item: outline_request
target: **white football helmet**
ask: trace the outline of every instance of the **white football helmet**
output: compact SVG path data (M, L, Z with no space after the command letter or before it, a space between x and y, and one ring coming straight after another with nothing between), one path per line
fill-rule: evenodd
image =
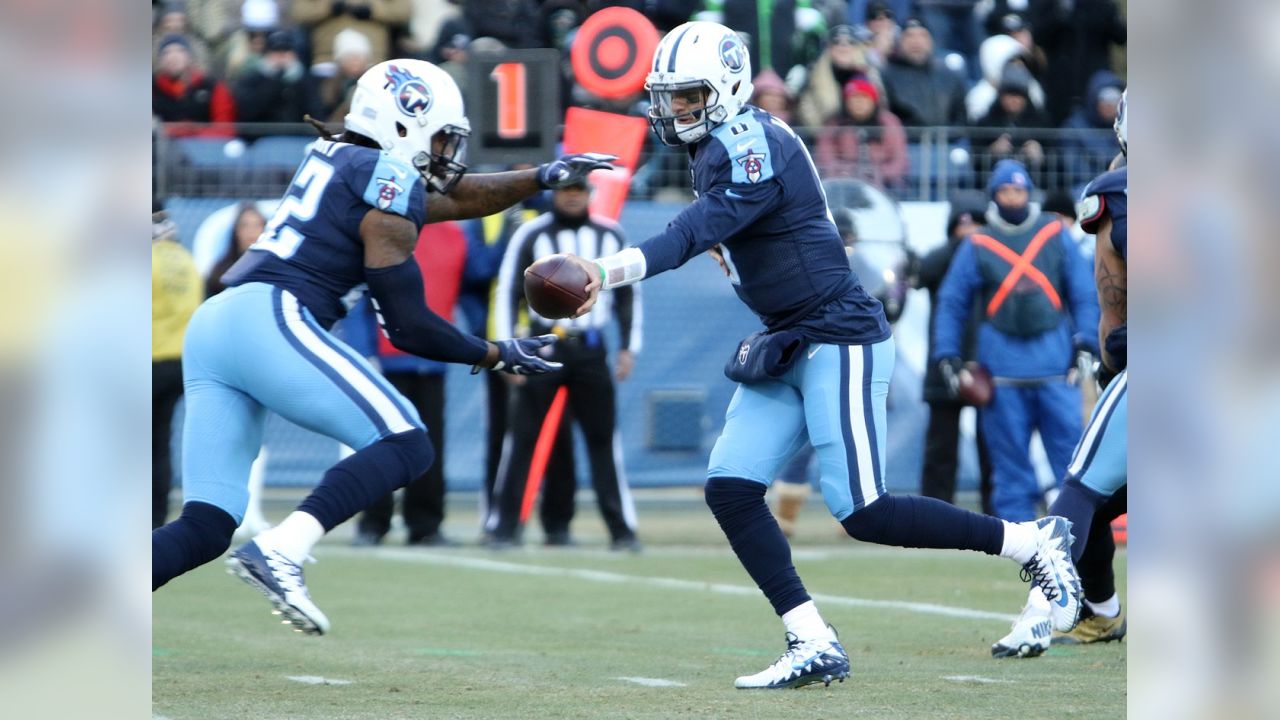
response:
M693 143L701 139L717 126L738 114L752 95L751 70L748 49L738 35L728 27L714 22L697 21L683 24L666 34L657 47L651 72L647 75L645 87L649 91L652 103L648 114L651 127L663 143L670 146ZM677 112L673 107L674 96L698 89L705 90L704 108L689 112Z
M1113 126L1119 143L1123 153L1127 158L1127 87L1123 93L1117 108L1117 114Z
M464 113L462 95L454 80L444 71L430 62L411 59L394 59L375 64L360 77L353 93L349 112L344 119L345 129L373 140L392 156L414 166L423 176L429 190L443 194L452 189L466 171L466 165L461 162L470 130L469 122ZM433 141L438 135L440 139L434 148Z

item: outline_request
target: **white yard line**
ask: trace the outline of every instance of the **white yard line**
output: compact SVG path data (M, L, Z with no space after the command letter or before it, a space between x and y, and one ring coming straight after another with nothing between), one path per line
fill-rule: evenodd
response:
M349 685L354 683L350 680L327 678L319 676L313 676L306 675L302 676L286 676L287 679L297 682L310 685Z
M656 678L634 677L618 677L615 679L650 687L686 687L685 683L678 682L670 680Z
M1008 683L1013 681L1002 679L990 678L981 676L965 675L957 675L953 676L943 676L942 679L959 683L982 684L987 684Z
M631 575L608 571L526 564L466 556L450 553L425 552L417 549L381 548L357 549L325 546L318 554L332 554L347 557L374 557L395 561L456 567L502 573L552 577L565 577L611 584L634 584L649 587L710 592L719 594L758 597L760 592L756 587L695 581L673 578ZM814 600L822 604L897 610L965 619L1010 622L1016 620L1016 615L927 603L893 600L879 600L818 593L809 593Z

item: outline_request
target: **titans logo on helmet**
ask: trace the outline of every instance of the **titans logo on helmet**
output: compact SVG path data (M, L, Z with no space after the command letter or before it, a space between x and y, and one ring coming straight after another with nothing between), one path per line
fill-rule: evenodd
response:
M743 67L746 59L744 47L736 35L726 35L721 41L719 49L719 55L722 63L730 70L734 72L740 71Z
M402 112L411 117L415 116L417 111L427 112L433 103L433 97L430 89L423 80L409 72L391 64L387 70L385 88L391 91L397 100L397 105Z

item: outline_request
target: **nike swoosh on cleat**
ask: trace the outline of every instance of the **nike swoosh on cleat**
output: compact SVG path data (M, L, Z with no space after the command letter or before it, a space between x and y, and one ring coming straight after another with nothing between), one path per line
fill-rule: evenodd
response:
M1069 601L1065 592L1060 591L1054 601L1059 607L1066 608L1068 605ZM1065 587L1065 586L1055 567L1054 576L1055 574L1055 581L1061 589Z

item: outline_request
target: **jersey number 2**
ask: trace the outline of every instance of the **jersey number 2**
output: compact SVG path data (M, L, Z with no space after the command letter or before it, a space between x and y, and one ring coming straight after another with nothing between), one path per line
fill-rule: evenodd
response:
M269 251L283 259L288 259L295 254L305 238L298 230L284 223L291 218L298 224L311 220L318 210L320 199L334 172L334 167L317 155L309 156L294 178L289 192L284 198L262 234L252 247L256 249ZM292 194L293 189L301 189L301 196Z

